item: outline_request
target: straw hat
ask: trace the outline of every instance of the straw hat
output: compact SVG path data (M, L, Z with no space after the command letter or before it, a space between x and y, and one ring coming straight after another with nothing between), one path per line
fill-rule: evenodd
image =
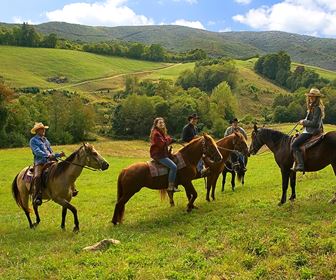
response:
M323 96L320 91L319 89L315 88L311 88L308 94L307 92L305 95L308 96L322 97Z
M31 131L32 134L36 134L36 130L43 128L44 129L48 129L49 127L42 124L44 123L39 122L35 122L34 126L31 130Z

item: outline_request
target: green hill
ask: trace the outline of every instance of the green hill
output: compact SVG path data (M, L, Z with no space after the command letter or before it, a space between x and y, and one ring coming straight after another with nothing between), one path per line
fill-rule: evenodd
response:
M169 66L169 64L150 62L117 57L112 57L99 55L83 52L69 50L34 48L15 47L7 46L0 46L0 74L11 87L22 87L35 86L43 88L71 87L72 84L124 74L138 72L151 71ZM62 84L57 84L52 82L48 82L47 79L56 76L63 76L68 79L68 83Z
M222 56L229 56L235 58L242 58L285 50L292 58L292 60L297 62L321 67L327 69L336 70L336 60L335 56L336 48L336 39L317 38L315 37L274 31L260 32L213 32L181 26L164 25L154 26L132 26L110 27L95 27L57 22L50 22L36 25L36 29L44 34L55 33L60 37L75 40L92 42L112 40L121 40L148 43L146 44L158 43L168 49L175 51L183 51L196 48L203 48L209 55Z

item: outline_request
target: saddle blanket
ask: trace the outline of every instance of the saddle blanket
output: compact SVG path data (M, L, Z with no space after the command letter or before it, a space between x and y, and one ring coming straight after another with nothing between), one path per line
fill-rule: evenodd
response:
M152 160L147 162L150 172L151 177L155 177L164 175L168 174L168 168L164 166L158 162L154 160ZM180 153L178 153L174 155L174 157L173 161L177 164L177 168L178 170L183 168L186 167L185 161Z
M32 167L28 167L28 168L25 173L23 177L23 180L28 183L31 183L33 178L34 169Z

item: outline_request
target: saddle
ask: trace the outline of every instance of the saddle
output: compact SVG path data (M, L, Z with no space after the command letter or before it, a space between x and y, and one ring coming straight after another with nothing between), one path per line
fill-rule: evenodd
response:
M150 160L152 161L147 161L147 165L148 165L151 177L163 176L164 175L168 174L169 170L168 168L157 161L155 160ZM186 164L181 154L182 153L178 153L174 155L170 155L170 157L169 158L173 160L177 166L177 168L178 170L183 168L186 167Z
M310 139L303 143L300 147L301 150L305 153L308 149L313 147L319 143L323 140L325 134L322 132L317 134L316 134L311 137ZM296 134L291 140L291 143L293 143L296 138L300 134Z
M49 168L57 161L52 161L45 164L44 165L42 169L42 174L41 176L43 187L45 187L49 176ZM30 166L29 166L25 173L23 177L23 180L27 183L32 184L34 176L34 167Z

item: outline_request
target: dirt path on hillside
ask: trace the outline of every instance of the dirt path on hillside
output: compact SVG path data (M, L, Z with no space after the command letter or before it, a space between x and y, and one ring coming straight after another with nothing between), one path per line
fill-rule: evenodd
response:
M58 87L55 89L63 89L73 87L75 87L87 84L94 82L107 80L111 80L125 76L130 75L149 74L150 74L159 70L167 69L175 67L182 64L183 63L176 63L178 64L168 65L170 66L161 67L156 69L144 71L134 72L125 73L112 76L105 77L87 80L72 84L69 84Z

